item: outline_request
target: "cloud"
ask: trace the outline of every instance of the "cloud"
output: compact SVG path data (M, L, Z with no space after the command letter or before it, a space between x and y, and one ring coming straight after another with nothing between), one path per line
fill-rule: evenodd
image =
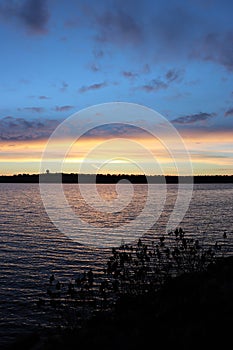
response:
M36 99L34 98L41 100L46 100L51 98L45 95L41 95L37 96L33 95L29 95L31 96L27 96L31 99ZM23 109L19 108L18 108L19 111ZM26 108L30 108L32 107L28 107ZM38 108L37 106L36 108Z
M83 93L93 90L98 90L107 86L107 83L105 82L101 82L103 83L96 83L88 86L84 86L79 89L80 94L81 93Z
M60 89L61 92L65 92L67 89L69 85L67 82L63 81L62 83L62 87Z
M17 108L18 111L28 111L37 113L41 113L44 112L44 108L40 107L25 107L23 108Z
M55 129L61 121L55 120L46 119L42 121L40 120L30 120L23 118L15 118L11 116L8 116L0 119L0 140L5 141L23 141L30 140L47 139Z
M88 66L92 72L96 73L96 72L100 71L100 67L95 63L93 63Z
M177 118L173 120L172 119L172 123L177 124L182 124L182 125L198 123L199 122L206 121L210 119L215 116L215 113L207 113L201 112L201 113L189 115Z
M155 92L160 90L165 89L168 87L168 84L161 80L157 79L154 79L152 80L148 83L140 87L140 88L146 92L150 93L151 92Z
M11 116L8 116L0 119L0 141L8 141L12 142L17 141L27 141L34 140L47 139L61 122L61 120L57 119L53 119L33 120L22 118L15 118ZM105 124L94 128L87 131L82 137L87 138L107 138L105 139L114 138L127 137L127 138L140 136L141 137L147 137L148 133L141 128L137 127L133 125L120 123L112 123L110 124ZM73 135L74 129L69 127L66 131L67 131L67 137Z
M3 19L7 20L16 19L26 27L31 34L46 34L48 31L47 26L49 19L50 15L48 9L47 0L27 0L21 1L5 0L0 6L0 14Z
M110 124L105 124L94 128L90 130L85 134L82 136L87 137L96 137L94 138L102 137L106 138L131 137L138 137L136 136L144 137L148 136L148 133L144 130L143 129L133 125L120 123L112 123Z
M151 70L150 67L151 66L147 63L148 64L144 64L142 71L143 74L149 74Z
M142 50L146 53L151 53L151 57L157 60L158 57L162 58L176 55L180 56L181 52L187 50L190 38L197 37L197 30L200 24L198 20L189 8L190 7L184 5L180 6L173 2L161 2L152 5L150 0L144 0L144 2L127 0L128 1L116 0L109 5L110 2L105 2L104 8L100 6L93 8L90 7L86 14L90 17L90 22L95 31L95 40L99 43L108 44L120 47L129 48L136 48L141 58Z
M224 115L227 117L229 116L233 116L233 108L231 108L227 110Z
M74 108L75 107L70 105L66 105L64 106L57 106L53 109L57 112L65 112L70 110Z
M170 69L170 71L169 69L165 75L165 77L168 83L170 83L176 81L181 81L183 77L184 73L184 70Z
M135 49L134 53L141 58L142 53L149 54L151 58L150 63L184 59L193 59L199 61L210 61L223 66L230 71L233 71L233 53L232 49L233 33L231 15L233 8L232 3L226 0L218 4L217 2L210 3L208 9L200 1L189 7L188 2L169 1L159 2L152 5L150 0L138 1L126 0L112 0L111 2L103 1L103 6L90 6L86 12L88 23L94 30L94 36L98 43L109 44L110 48L114 46L121 49ZM213 11L213 15L209 16L209 11Z
M126 78L132 79L137 77L138 75L138 74L131 71L124 71L123 70L122 75Z
M174 55L182 55L184 51L189 47L188 44L194 40L197 36L197 29L202 30L202 24L199 16L196 15L195 11L192 12L191 7L183 5L185 4L180 5L176 2L164 2L157 10L153 15L153 21L150 22L151 28L151 32L155 39L158 43L161 48L164 52L165 56L171 54L174 58Z
M43 95L39 96L38 95L38 99L43 100L50 99L50 97Z
M101 49L94 49L92 52L94 57L97 59L103 58L104 56L104 51Z
M178 92L174 94L168 95L164 98L169 101L175 100L176 102L179 98L180 99L186 98L192 95L191 94L190 92L185 92L186 91L182 92Z
M233 28L223 33L213 31L208 33L204 34L199 44L191 53L190 57L196 59L201 59L205 61L210 61L221 65L225 67L229 71L233 71L233 52L232 48L233 36Z
M198 51L194 51L193 56L199 58L201 58L206 61L211 61L219 64L225 67L228 71L233 71L233 52L232 48L233 36L233 30L225 33L221 33L213 32L206 34L203 39Z
M161 77L159 77L155 79L150 80L147 84L145 84L139 88L147 92L155 92L160 90L167 89L171 83L172 84L174 82L180 82L183 78L184 74L184 70L182 69L178 69L172 68L174 69L170 69Z
M100 14L94 14L94 18L95 26L98 32L95 37L96 41L104 43L130 44L137 44L143 41L143 32L141 26L137 22L135 18L129 13L127 13L121 9L114 9L114 11L108 10Z

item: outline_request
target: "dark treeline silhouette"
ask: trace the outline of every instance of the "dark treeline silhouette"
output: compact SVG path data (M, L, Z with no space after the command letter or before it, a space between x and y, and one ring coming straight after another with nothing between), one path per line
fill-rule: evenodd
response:
M138 184L155 183L163 183L174 184L179 182L182 183L188 183L192 182L192 177L188 176L179 176L166 175L165 177L158 175L153 175L147 176L143 175L125 174L100 174L96 175L92 174L82 174L80 175L76 173L47 173L43 174L21 174L9 176L5 175L0 176L0 183L37 183L41 182L50 183L58 183L62 181L62 183L91 183L114 184L120 181L127 180L132 183ZM233 183L233 175L197 175L193 177L193 183Z

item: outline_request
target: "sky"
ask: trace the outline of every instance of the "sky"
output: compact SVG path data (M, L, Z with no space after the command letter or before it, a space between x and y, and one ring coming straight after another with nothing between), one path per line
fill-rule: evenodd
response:
M163 115L180 134L190 154L194 174L233 174L233 2L229 0L172 0L166 1L143 0L68 0L0 0L0 39L1 45L0 64L0 174L37 173L41 170L40 163L43 150L49 137L59 124L74 113L94 105L118 101L142 105L152 109ZM102 172L137 172L145 158L135 146L127 146L125 139L138 143L153 151L156 159L161 165L165 174L173 174L174 170L168 157L154 139L149 135L142 136L137 130L118 128L117 133L114 124L108 127L85 135L71 151L65 162L64 171L75 172L90 150L94 150L89 160L110 159L108 164L101 168ZM110 148L108 141L104 150L97 151L99 146L113 137L113 144ZM136 165L130 162L132 154L137 156ZM55 163L51 163L50 170L57 171ZM150 173L156 173L157 169L152 167ZM112 122L117 122L116 116Z

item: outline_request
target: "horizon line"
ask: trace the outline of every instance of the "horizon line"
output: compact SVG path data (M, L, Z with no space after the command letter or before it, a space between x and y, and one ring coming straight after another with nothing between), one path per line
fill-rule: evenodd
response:
M63 175L72 175L93 176L135 176L156 177L163 177L167 176L180 177L187 177L204 176L219 177L224 176L229 177L233 176L233 172L232 174L197 174L189 175L169 174L162 174L164 175L158 174L147 174L149 175L143 174L123 173L117 173L119 174L113 173L109 173L105 174L99 173L101 174L89 173L78 173L70 172L72 173L54 172L45 172L43 173L33 173L29 174L29 173L8 174L0 174L0 177L5 177L26 176L39 176L43 175L47 176L60 174Z

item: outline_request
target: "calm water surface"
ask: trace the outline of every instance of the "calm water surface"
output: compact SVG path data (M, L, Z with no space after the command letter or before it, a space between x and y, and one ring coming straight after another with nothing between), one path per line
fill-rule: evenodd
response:
M109 253L108 249L93 248L79 245L60 232L50 220L44 208L40 195L39 186L35 184L4 184L0 183L0 268L0 345L8 342L23 330L29 330L37 325L47 326L53 323L53 316L38 310L35 303L46 290L46 284L50 275L54 273L62 280L66 281L80 272L92 267L100 274L103 266ZM188 232L193 233L206 241L221 240L223 232L227 231L229 243L233 234L233 184L201 184L195 185L190 205L181 225ZM109 227L110 231L114 228L137 217L143 208L146 198L148 188L144 185L134 185L135 193L133 199L123 211L118 213L102 214L86 205L81 196L77 185L68 185L64 185L67 199L73 210L85 220L99 227L100 233L102 227ZM163 233L169 216L173 208L177 193L177 185L168 185L168 191L165 208L150 234ZM105 200L110 201L116 197L115 185L98 185L99 192ZM144 226L142 225L140 235L144 234ZM74 229L70 221L70 229ZM127 198L127 191L123 192Z

